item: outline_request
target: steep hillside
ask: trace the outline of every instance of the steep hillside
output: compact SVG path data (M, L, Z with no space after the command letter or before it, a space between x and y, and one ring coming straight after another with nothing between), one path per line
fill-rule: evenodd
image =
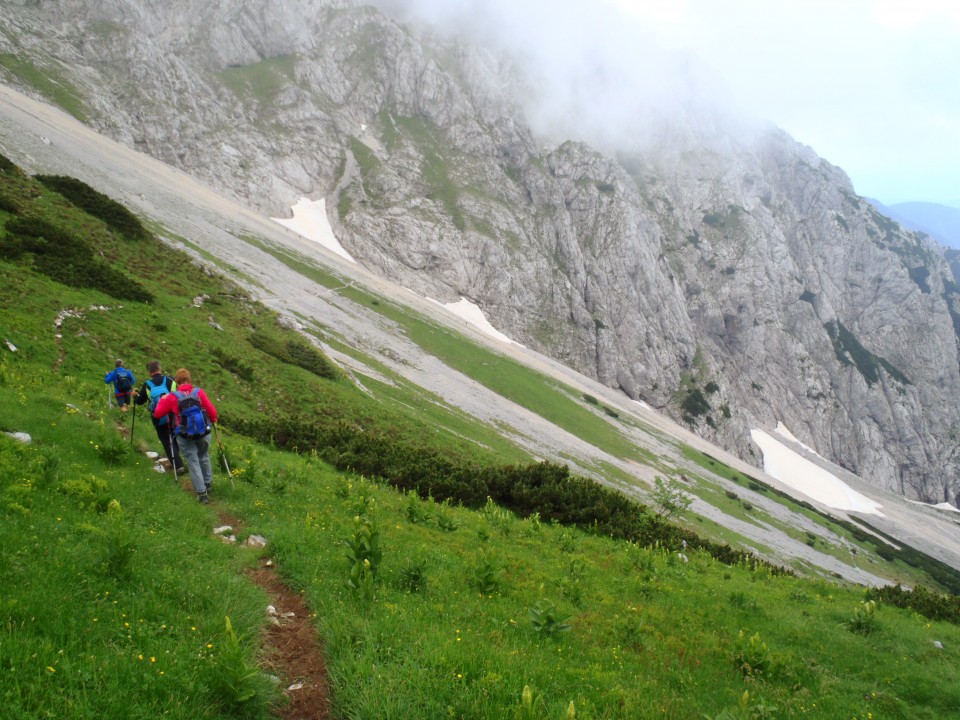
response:
M178 3L63 2L0 7L5 79L46 96L102 132L191 173L260 209L278 214L302 195L327 198L338 239L365 267L416 292L447 301L468 297L506 334L633 398L641 398L757 465L761 460L748 431L783 421L802 442L878 486L921 500L955 502L959 474L954 438L960 427L956 283L936 244L900 229L855 195L844 173L773 128L746 138L721 115L692 115L660 133L654 150L605 153L576 142L543 149L513 101L516 71L485 52L397 24L371 7L303 0L275 8L263 2Z

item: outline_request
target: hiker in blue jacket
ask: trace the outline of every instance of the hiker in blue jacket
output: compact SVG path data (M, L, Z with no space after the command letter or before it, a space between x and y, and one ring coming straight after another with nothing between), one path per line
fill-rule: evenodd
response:
M115 399L117 404L123 412L127 412L131 399L133 389L136 383L133 373L129 370L123 367L123 360L117 359L115 363L115 369L105 374L104 380L105 384L113 384Z
M141 389L133 391L134 403L138 406L149 403L149 410L158 438L162 444L168 461L178 474L182 474L186 472L173 431L172 420L170 414L158 419L153 416L153 412L162 397L177 390L173 378L163 374L160 362L155 359L147 363L146 368L151 377L144 382Z

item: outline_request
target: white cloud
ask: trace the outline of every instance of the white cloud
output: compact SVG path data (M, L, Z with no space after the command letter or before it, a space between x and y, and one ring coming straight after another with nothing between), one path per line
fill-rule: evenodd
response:
M534 121L557 130L560 124L576 118L585 139L609 139L613 133L639 124L636 119L645 107L674 107L688 100L722 102L772 121L849 173L858 192L891 203L914 199L944 202L960 199L960 148L956 128L960 123L960 85L954 77L960 64L960 3L938 0L689 0L678 2L651 0L557 0L549 4L531 0L409 0L403 3L422 18L471 31L475 36L523 56L539 90ZM689 70L702 65L711 72Z

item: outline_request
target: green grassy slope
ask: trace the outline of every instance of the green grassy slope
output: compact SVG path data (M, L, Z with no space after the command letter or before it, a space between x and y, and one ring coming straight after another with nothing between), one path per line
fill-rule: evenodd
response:
M250 679L251 698L222 686L256 663L265 597L241 573L256 560L254 551L222 544L211 535L219 509L244 520L245 533L261 533L287 582L305 593L326 651L337 718L636 718L640 717L943 718L960 708L958 625L930 616L958 617L955 600L928 595L924 615L840 584L775 574L763 563L723 564L663 531L664 542L644 546L548 521L571 509L544 504L546 484L534 485L525 454L504 441L477 444L466 436L492 432L410 388L365 380L366 394L243 292L151 238L129 238L4 163L0 183L0 335L0 374L0 430L30 433L30 446L0 434L0 702L5 717L266 717L278 693L262 673ZM158 445L141 409L131 445L117 427L132 424L111 407L102 375L121 356L137 374L149 358L189 368L219 407L234 477L217 470L213 506L203 507L135 450ZM386 476L422 477L428 490L441 461L489 479L507 462L517 471L514 489L533 514L522 518L490 502L473 510L404 492L343 469L369 462L373 446ZM65 234L70 251L10 229L12 219L34 217ZM117 272L152 296L151 302L122 299L93 287ZM231 653L223 617L229 616L240 640L240 653ZM661 528L640 510L634 518L648 530ZM324 441L314 449L299 443L304 438Z

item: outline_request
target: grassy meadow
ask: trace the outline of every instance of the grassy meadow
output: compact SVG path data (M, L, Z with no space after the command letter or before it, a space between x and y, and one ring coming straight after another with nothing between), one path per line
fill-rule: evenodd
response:
M901 609L885 594L824 579L793 576L744 558L730 565L664 531L660 542L633 542L596 532L600 521L569 524L554 498L589 496L583 486L556 481L556 497L530 490L520 514L494 503L446 500L428 476L446 463L464 476L495 477L498 467L512 467L520 478L538 477L525 453L474 420L409 386L363 377L364 393L312 346L214 270L200 268L150 235L131 237L118 209L82 193L69 199L4 161L0 166L0 431L29 433L30 444L0 434L0 704L4 718L267 718L285 703L283 689L296 678L277 678L262 645L268 598L243 572L269 554L287 583L306 598L329 667L333 715L338 718L598 719L603 718L947 718L960 713L960 632L955 598L926 594L927 605ZM203 506L170 475L156 472L142 450L161 450L143 410L121 416L101 378L121 356L142 382L145 361L159 357L168 372L186 366L218 407L232 476L216 467L212 505ZM396 316L410 334L450 362L471 363L508 397L546 407L580 433L596 433L597 443L614 443L562 389L510 383L516 372L493 368L456 348L457 338ZM265 551L225 544L212 534L222 513L242 521L241 537L259 533L270 541ZM360 474L372 447L383 471ZM417 493L395 480L421 474ZM637 522L663 529L639 509Z

